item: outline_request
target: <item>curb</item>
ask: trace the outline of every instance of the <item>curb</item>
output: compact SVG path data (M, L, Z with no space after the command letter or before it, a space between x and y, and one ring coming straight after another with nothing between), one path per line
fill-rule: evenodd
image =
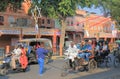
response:
M58 59L63 59L65 57L63 56L52 56L52 58L53 60Z

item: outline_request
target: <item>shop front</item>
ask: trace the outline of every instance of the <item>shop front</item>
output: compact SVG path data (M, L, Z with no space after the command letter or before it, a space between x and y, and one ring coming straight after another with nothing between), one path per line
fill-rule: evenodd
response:
M60 31L57 29L41 29L43 28L38 29L38 32L35 31L35 28L15 28L11 27L13 28L9 27L4 27L0 29L1 36L0 37L0 42L1 40L0 44L0 48L6 50L4 52L8 53L11 49L12 51L15 45L16 45L19 40L27 38L47 38L51 39L51 40L53 44L53 51L55 54L57 50L56 50L58 42L60 42L56 39L58 39L60 35Z

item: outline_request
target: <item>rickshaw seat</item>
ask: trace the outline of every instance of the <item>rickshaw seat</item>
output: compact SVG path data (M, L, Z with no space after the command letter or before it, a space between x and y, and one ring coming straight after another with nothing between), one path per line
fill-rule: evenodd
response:
M92 55L88 58L93 59L94 57L94 55Z

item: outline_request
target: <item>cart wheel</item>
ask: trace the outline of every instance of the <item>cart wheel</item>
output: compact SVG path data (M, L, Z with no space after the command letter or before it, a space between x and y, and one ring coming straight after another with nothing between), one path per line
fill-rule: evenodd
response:
M120 67L120 61L118 57L115 57L114 62L114 67L116 68Z
M97 69L97 62L93 59L91 59L88 64L88 68L89 72L91 72L96 69Z
M105 65L107 68L111 66L111 61L112 63L111 57L107 56L105 59Z

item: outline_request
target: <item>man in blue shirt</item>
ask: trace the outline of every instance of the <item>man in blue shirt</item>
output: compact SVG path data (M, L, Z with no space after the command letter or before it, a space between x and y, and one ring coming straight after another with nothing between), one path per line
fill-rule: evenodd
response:
M85 59L85 60L84 64L88 64L89 58L89 57L91 54L92 50L91 41L90 40L87 42L82 42L83 44L83 46L82 46L79 54L78 55L79 57Z
M85 41L82 41L81 44L80 49L78 55L78 57L85 59L84 49L85 51L86 49Z
M41 43L40 46L39 45L36 51L37 58L38 60L39 68L39 72L40 76L42 76L44 68L44 64L45 54L46 56L49 51L44 48L44 43Z
M86 45L86 50L85 55L85 59L88 63L89 59L90 55L91 55L92 49L92 44L91 46L92 41L90 40L89 40Z

